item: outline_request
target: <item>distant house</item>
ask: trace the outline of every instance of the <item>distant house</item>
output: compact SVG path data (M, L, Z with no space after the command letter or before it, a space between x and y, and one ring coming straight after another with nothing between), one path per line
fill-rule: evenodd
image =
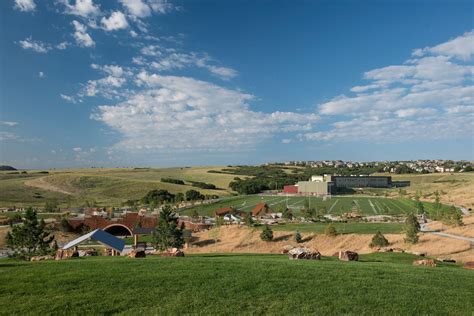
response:
M224 207L215 211L215 216L223 217L227 215L236 215L242 217L246 215L246 212L237 210L233 207Z
M224 207L215 211L215 216L224 216L228 214L232 214L235 213L236 210L232 207Z
M252 216L257 217L263 217L270 216L273 212L265 202L261 202L257 204L252 211Z

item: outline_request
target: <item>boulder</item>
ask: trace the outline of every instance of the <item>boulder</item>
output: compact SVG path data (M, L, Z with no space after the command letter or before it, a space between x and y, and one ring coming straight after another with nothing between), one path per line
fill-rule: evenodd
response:
M62 260L74 257L79 257L79 253L73 249L68 249L66 250L62 249L58 249L56 253L55 260Z
M184 257L184 252L176 248L170 248L172 249L168 249L166 252L160 253L160 256L167 257Z
M284 246L281 252L282 254L286 254L295 247L290 245L285 245L287 246Z
M50 260L54 259L54 257L49 255L45 255L43 256L34 256L30 258L30 261L37 261Z
M78 251L79 257L96 256L98 255L97 251L94 249L83 249Z
M433 259L421 259L417 260L414 260L413 263L414 266L425 266L436 267L436 261Z
M338 255L339 260L344 261L358 261L359 258L358 253L351 251L340 251Z
M466 262L463 266L464 269L469 269L474 270L474 261L469 261L471 262Z
M304 259L315 260L319 260L321 259L321 255L317 250L313 250L306 248L293 248L287 252L290 259Z
M132 250L128 255L129 258L145 258L146 256L146 254L144 250Z

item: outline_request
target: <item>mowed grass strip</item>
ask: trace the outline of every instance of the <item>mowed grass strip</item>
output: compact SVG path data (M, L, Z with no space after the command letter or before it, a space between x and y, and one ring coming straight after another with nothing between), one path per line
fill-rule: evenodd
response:
M7 260L0 262L0 314L10 315L33 314L172 314L285 314L391 314L408 315L427 314L450 315L473 315L474 272L443 264L435 268L411 266L411 261L416 257L404 254L382 254L361 256L361 262L340 262L332 258L324 258L320 261L293 261L282 255L226 255L214 254L192 256L181 258L167 258L151 257L143 259L115 258L108 257L82 258L76 260L26 263Z
M382 234L392 234L401 233L404 229L402 223L375 223L353 222L346 223L331 223L336 229L337 233L344 234L374 234L380 231ZM289 224L270 225L271 229L277 231L296 231L308 233L323 233L328 224L324 223L287 223Z

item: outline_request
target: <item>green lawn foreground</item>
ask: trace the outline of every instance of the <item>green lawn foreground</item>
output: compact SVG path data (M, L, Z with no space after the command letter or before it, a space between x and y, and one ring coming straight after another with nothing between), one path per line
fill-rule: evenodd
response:
M132 259L120 257L106 257L82 258L59 262L19 262L11 260L0 260L0 314L9 315L36 314L174 314L197 313L209 315L222 314L382 314L414 315L425 314L448 315L471 315L474 310L474 271L466 270L451 264L442 264L435 268L410 266L414 256L405 254L374 254L361 256L361 262L340 262L333 258L326 257L319 261L291 261L284 255L208 254L176 258L149 257L144 259Z

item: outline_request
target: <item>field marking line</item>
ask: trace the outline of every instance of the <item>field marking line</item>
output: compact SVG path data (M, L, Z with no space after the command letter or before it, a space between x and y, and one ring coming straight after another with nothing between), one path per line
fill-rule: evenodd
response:
M378 208L378 214L385 214L383 210L380 206L378 202L380 201L376 201L375 203L374 201L374 204L376 208L377 210Z
M374 205L370 199L368 199L368 201L372 209L375 214L378 214L376 210Z
M337 200L332 205L328 211L328 214L330 214L335 205L338 203L339 199L335 199Z

